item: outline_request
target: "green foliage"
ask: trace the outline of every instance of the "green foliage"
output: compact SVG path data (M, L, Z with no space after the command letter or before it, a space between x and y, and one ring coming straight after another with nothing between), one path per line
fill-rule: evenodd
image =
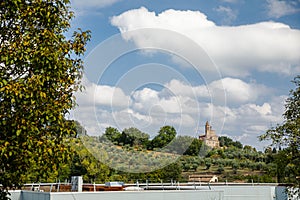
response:
M220 145L220 147L228 147L232 146L236 147L240 149L244 147L243 146L239 141L234 141L230 138L225 136L221 136L218 138Z
M98 155L99 154L103 154L105 153L98 148L99 147L94 147L94 149L87 149L79 139L77 142L72 145L74 149L75 155L73 155L73 161L71 167L71 175L82 175L85 182L90 182L90 180L98 182L106 182L104 181L108 179L108 176L110 172L110 170L108 166L100 162L100 161L94 154L96 151Z
M85 136L80 138L84 145L94 157L104 163L118 171L140 172L147 172L155 170L159 168L162 168L168 164L173 162L181 155L176 155L168 153L151 151L147 150L141 146L131 146L131 143L126 145L122 146L111 145L111 142L106 142L101 139L99 143L98 137Z
M149 135L140 131L139 129L133 127L129 127L131 128L124 129L121 135L120 139L120 143L121 143L124 145L129 144L127 145L134 146L142 146L146 147L149 140Z
M178 136L169 144L167 148L168 152L170 152L182 155L183 154L187 151L187 150L191 144L193 142L194 138L189 136Z
M122 131L122 134L120 138L120 143L122 143L124 145L128 144L131 146L139 146L139 145L147 147L146 146L149 139L149 135L145 133L144 133L138 129L133 127L129 127L131 128L127 128Z
M192 142L188 148L184 153L184 155L198 156L200 152L200 150L202 146L202 145L206 145L202 142L204 141L202 141L197 138L193 138Z
M73 176L81 176L87 174L87 169L82 165L81 160L82 160L78 154L77 152L72 156L72 160L70 168L70 175Z
M64 117L75 104L73 95L79 88L83 67L80 57L85 51L85 45L90 37L89 32L75 31L71 39L67 39L65 35L70 27L70 20L74 15L69 9L69 0L11 0L0 2L0 41L1 45L0 56L0 125L1 129L0 140L0 181L5 189L13 186L19 187L23 180L19 180L29 169L34 168L37 179L45 177L50 173L59 170L62 163L69 159L69 148L67 144L76 133L74 121L67 121Z
M279 182L285 180L289 182L294 183L298 188L300 185L300 179L295 177L300 177L300 108L300 77L299 75L295 77L293 82L296 86L296 88L290 91L290 95L286 102L284 115L284 121L282 124L270 129L264 134L260 136L260 140L271 140L273 146L280 146L285 149L279 152L275 157L275 162L277 165ZM283 169L288 169L290 173L283 173ZM280 177L284 175L286 177Z
M207 158L209 159L205 159L205 163L206 169L207 171L211 166L212 164L211 159Z
M165 127L161 127L158 133L158 135L153 138L150 144L150 145L149 149L160 148L162 148L169 144L176 136L177 133L176 132L175 128L171 126L163 126Z
M112 143L116 143L118 144L121 140L121 134L118 129L111 127L107 127L105 130L105 132L102 137L105 139L107 139L111 141Z
M84 136L87 135L87 132L83 126L77 121L73 122L75 123L76 133L76 137Z
M218 167L217 172L221 174L223 171L224 173L224 167L221 163Z

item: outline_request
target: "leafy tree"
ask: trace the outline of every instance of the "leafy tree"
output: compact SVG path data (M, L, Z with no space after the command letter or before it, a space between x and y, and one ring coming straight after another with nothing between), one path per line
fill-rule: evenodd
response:
M70 173L71 176L81 176L87 174L87 169L81 164L80 155L79 157L78 153L75 153L72 158L72 160L70 168L71 172Z
M245 145L243 149L247 151L251 151L249 152L253 151L256 151L256 149L249 145Z
M145 133L144 133L138 129L133 127L129 127L131 128L124 129L120 138L120 143L123 143L123 145L129 144L131 146L139 146L139 145L147 147L146 146L149 140L149 135Z
M210 168L212 164L211 159L205 159L205 162L206 170L210 170L208 169Z
M211 149L210 148L210 147L203 143L200 148L199 155L201 157L206 157Z
M198 138L194 138L191 144L185 152L184 155L198 156L200 152L201 146L204 145L203 141L199 140Z
M278 165L278 168L285 168L281 165L285 163L285 167L289 169L288 177L285 177L287 181L293 183L299 187L300 183L300 137L300 79L300 75L297 75L292 82L296 85L296 88L290 91L290 96L287 98L285 106L285 111L283 115L285 121L281 124L279 124L275 127L270 129L264 134L260 136L260 140L271 140L273 146L281 146L285 150L277 152L279 153L275 159L275 160L279 160L280 166ZM280 171L277 173L281 173Z
M0 125L1 129L0 140L0 182L3 186L3 191L13 186L18 188L23 180L19 178L33 166L37 172L37 179L59 169L59 165L67 159L69 154L67 143L76 132L73 120L69 121L64 118L68 111L75 106L74 92L78 91L83 68L81 57L85 50L85 45L90 37L89 32L76 31L70 39L66 39L66 34L70 27L70 21L73 15L69 7L69 0L10 0L8 1L0 1L0 58Z
M170 145L168 145L167 149L170 153L171 152L179 154L182 154L187 150L194 139L193 137L189 136L179 136L170 142Z
M162 148L168 144L175 138L177 133L176 132L175 128L171 126L163 126L165 127L161 127L158 133L160 133L152 139L150 149L157 148Z
M234 141L236 142L233 142L233 146L237 147L238 149L242 149L243 147L242 143L238 141Z
M225 171L224 168L224 167L221 163L218 167L217 172L221 174L222 173Z
M233 141L231 138L224 136L220 136L218 139L221 147L225 147L223 146L227 147L234 146L240 149L244 148L242 147L244 146L240 143L242 142L237 141Z
M76 133L76 137L85 136L87 135L87 132L85 128L77 121L73 122L75 123Z
M104 132L103 137L109 140L114 143L118 143L120 141L121 135L121 134L118 129L111 127L107 127L105 130L105 134Z
M182 171L182 167L181 166L178 162L174 162L174 163L168 165L161 170L160 171L162 172L162 176L161 178L165 180L169 181L173 179L174 180L179 180L181 176Z
M231 138L224 136L220 136L218 139L221 147L225 146L228 147L232 144L233 140Z
M72 174L70 175L76 175L76 172L78 175L82 175L85 182L89 182L91 180L98 182L104 182L108 177L110 171L108 167L104 164L100 162L96 154L104 154L106 153L102 151L95 145L94 144L92 148L91 146L93 145L87 146L90 148L87 148L83 145L81 141L78 141L76 145L74 144L73 146L75 154L73 158L72 170ZM88 138L92 141L93 141L92 138Z
M235 160L234 160L232 164L233 173L236 174L239 167L239 162Z

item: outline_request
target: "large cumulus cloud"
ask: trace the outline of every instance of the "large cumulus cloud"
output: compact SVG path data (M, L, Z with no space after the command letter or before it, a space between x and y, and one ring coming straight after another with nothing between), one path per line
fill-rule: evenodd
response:
M159 13L152 12L142 6L141 8L127 11L117 16L111 18L112 25L117 26L122 34L134 30L145 28L154 28L171 30L184 35L193 40L204 49L220 69L222 73L226 75L243 76L248 75L252 71L271 72L290 75L296 72L300 72L300 57L298 52L300 52L300 31L292 28L285 24L270 21L253 24L236 26L217 26L214 22L209 20L206 15L198 11L167 10ZM134 41L137 46L142 47L147 44L152 43L156 46L165 45L165 39L171 36L162 36L158 37L154 34L148 33L143 35L144 32L135 32L126 35L127 39ZM172 41L175 43L169 44L169 49L173 49L177 42L181 47L180 41ZM192 54L193 49L188 48L184 48ZM201 70L211 70L201 66Z

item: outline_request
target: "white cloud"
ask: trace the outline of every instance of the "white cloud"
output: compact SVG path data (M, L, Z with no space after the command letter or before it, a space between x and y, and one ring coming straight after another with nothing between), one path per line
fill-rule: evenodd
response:
M177 96L188 96L192 98L199 97L203 97L210 98L209 90L206 85L193 86L188 83L175 79L172 80L166 84L165 83L165 87Z
M270 17L279 18L283 16L293 14L300 11L298 8L296 8L292 1L278 0L267 0L268 5L267 6L268 10L267 10L269 18Z
M253 83L246 83L240 79L227 77L222 79L214 81L205 85L192 86L188 84L175 79L166 84L165 87L172 91L175 95L180 96L187 96L191 98L198 98L209 100L216 104L233 104L238 105L242 103L253 102L262 97L271 93L272 89L268 88L264 85Z
M272 114L272 112L271 107L269 103L264 103L262 106L254 105L253 104L249 105L249 107L256 111L261 115L267 115Z
M229 25L236 20L238 12L233 10L229 7L221 6L219 6L219 7L215 9L218 12L224 15L224 17L222 19L222 23L225 25Z
M98 85L90 82L84 78L83 83L84 87L85 85L85 89L83 92L79 92L76 94L76 98L79 105L90 104L90 105L94 105L111 106L111 108L116 107L124 107L128 106L130 102L130 98L124 94L123 90L120 88L112 86L104 85Z
M143 28L166 29L184 35L193 40L198 45L204 49L224 75L239 76L243 76L248 75L252 70L261 71L265 71L288 75L295 74L295 70L299 70L300 60L299 51L300 53L300 30L292 29L287 25L274 22L263 22L255 24L228 27L218 26L213 22L207 19L207 16L198 11L190 11L168 10L158 14L149 11L143 7L139 9L130 10L118 16L112 17L111 21L112 25L117 26L126 39L134 41L136 45L140 48L147 46L161 47L163 49L170 49L176 51L180 50L181 53L185 55L194 56L196 60L201 55L194 53L198 51L192 47L185 44L180 40L176 40L175 36L171 34L166 35L155 33L155 31L132 31ZM205 71L212 71L211 66L197 63L198 70Z
M282 121L282 115L284 108L284 100L287 96L276 96L258 105L257 100L267 92L271 91L269 88L252 82L248 83L242 80L227 77L204 85L197 85L193 86L175 79L169 82L164 85L165 89L158 91L149 88L145 88L133 92L129 95L125 94L122 89L110 86L104 86L93 84L86 80L83 81L86 86L86 93L77 94L79 107L73 113L73 118L82 123L90 135L98 135L103 133L106 127L111 126L116 127L120 130L130 127L135 127L147 133L152 137L156 134L159 128L165 125L171 125L175 127L179 134L188 134L192 136L203 132L202 127L207 120L212 122L213 127L217 132L217 134L227 135L234 138L239 138L243 143L257 146L257 136L263 134L269 125L275 124ZM228 98L234 102L227 104L217 104L216 101L210 102L210 94L218 93L224 89Z
M149 88L145 88L142 90L134 92L132 96L133 98L133 106L141 111L149 113L153 107L160 107L164 112L169 113L180 113L182 112L180 100L175 96L170 97L166 98L160 98L159 96L159 92L156 91Z
M221 97L222 100L224 93L226 96L225 98L227 103L232 104L240 103L253 102L257 100L260 97L270 94L271 90L271 89L266 87L266 86L254 83L247 83L239 79L227 77L213 82L209 84L209 88L213 98L217 98L216 101L217 103Z

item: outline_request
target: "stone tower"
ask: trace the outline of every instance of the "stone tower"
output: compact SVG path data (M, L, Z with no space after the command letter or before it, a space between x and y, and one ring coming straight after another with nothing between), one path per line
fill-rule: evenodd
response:
M204 135L200 135L199 138L201 140L208 146L214 148L218 148L219 146L218 136L216 135L214 130L212 130L212 128L209 123L208 120L205 125L205 133Z

